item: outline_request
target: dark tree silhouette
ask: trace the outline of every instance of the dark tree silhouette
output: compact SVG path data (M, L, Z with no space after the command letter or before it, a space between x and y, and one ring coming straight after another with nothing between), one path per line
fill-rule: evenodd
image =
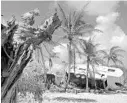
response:
M43 41L49 41L52 39L52 35L57 28L61 25L61 22L59 18L56 13L51 17L44 22L45 23L41 25L37 28L33 27L33 26L35 19L33 19L37 16L39 16L39 10L37 9L35 9L31 11L26 13L22 16L22 21L19 25L16 21L14 15L10 21L8 21L7 26L4 26L4 24L1 24L2 28L1 29L1 38L2 36L1 45L1 97L2 103L14 103L15 96L15 86L23 71L26 66L30 60L33 52ZM16 103L16 100L15 102Z

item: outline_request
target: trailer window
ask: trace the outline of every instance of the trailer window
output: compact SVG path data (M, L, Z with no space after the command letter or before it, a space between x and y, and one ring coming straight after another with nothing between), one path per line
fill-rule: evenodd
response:
M114 72L116 71L112 69L108 69L108 71L113 72Z

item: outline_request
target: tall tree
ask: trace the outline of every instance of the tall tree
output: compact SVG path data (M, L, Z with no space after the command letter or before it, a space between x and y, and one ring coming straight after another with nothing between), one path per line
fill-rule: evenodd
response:
M69 55L68 66L68 77L67 82L65 88L65 92L66 90L66 89L68 85L70 78L70 72L72 61L72 48L78 49L76 50L79 51L76 44L77 44L77 40L79 37L80 36L88 34L89 32L98 31L100 30L93 29L95 28L91 25L87 23L83 20L84 18L84 9L89 3L89 2L79 11L70 11L68 15L66 15L66 14L60 5L59 3L58 5L62 18L62 23L61 27L64 32L65 32L65 36L60 39L67 39L69 43L68 44L68 51Z
M88 74L90 74L90 69L89 71L90 65L92 65L94 74L94 78L95 78L95 74L94 65L97 64L102 64L102 60L103 61L99 55L99 54L101 51L102 50L97 50L97 48L99 44L94 44L92 38L89 38L89 40L79 39L81 40L80 45L82 49L82 52L80 52L81 55L85 55L86 57L87 62L86 60L87 64L86 75L86 90L88 93L88 87L89 89L88 84Z
M101 50L97 51L97 53L95 53L95 56L91 58L90 63L91 67L92 65L93 71L94 82L95 90L97 89L97 88L95 75L96 73L95 69L95 65L103 64L104 62L102 58L99 54L100 54L99 51ZM104 87L105 87L105 86L104 85Z
M44 24L40 25L40 27L38 28L34 28L33 26L35 19L36 16L39 16L39 10L37 9L35 9L31 11L26 13L22 16L22 23L20 24L16 23L16 21L14 17L8 22L8 26L6 28L6 26L2 28L2 35L1 54L1 77L1 89L2 87L1 95L2 103L13 103L13 96L15 96L13 91L17 82L17 81L20 77L24 69L29 62L31 58L33 51L38 46L44 41L49 41L52 39L52 35L57 28L61 25L61 22L59 18L56 13L49 19L46 20ZM50 23L49 21L50 19Z
M50 51L48 47L46 44L50 44L48 45L53 46L57 44L52 41L52 40L48 42L44 42L41 44L44 44L39 47L37 47L39 48L35 50L35 58L40 65L41 63L42 68L45 68L43 69L44 71L44 75L45 81L44 79L45 83L45 87L47 88L46 77L47 79L46 75L48 70L52 70L51 69L53 65L53 63L52 59L57 58L58 58L52 51L51 53L51 49ZM46 62L46 61L50 62L48 63L48 67L47 68L45 64ZM47 53L47 55L44 55L43 51L45 48L45 53ZM49 45L51 44L49 42L55 43L53 44Z

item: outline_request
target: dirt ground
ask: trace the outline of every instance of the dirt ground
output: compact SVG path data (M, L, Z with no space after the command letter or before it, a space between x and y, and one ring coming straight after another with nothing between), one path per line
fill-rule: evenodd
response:
M53 93L47 92L49 93L46 93L43 95L44 99L43 103L127 103L127 94L117 93L119 94L102 94L86 93L80 93L76 94L72 93Z

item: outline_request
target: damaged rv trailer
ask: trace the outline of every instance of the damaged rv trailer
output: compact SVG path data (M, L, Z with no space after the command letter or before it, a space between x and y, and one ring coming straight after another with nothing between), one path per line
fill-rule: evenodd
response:
M95 76L95 80L100 80L107 81L107 87L105 88L110 89L108 88L113 89L118 89L121 87L116 84L120 84L123 85L124 81L123 71L119 68L111 67L104 66L100 65L95 65L94 68L92 67L91 64L88 72L88 77L90 78L94 78L94 76ZM86 74L87 67L86 64L76 64L75 73L73 68L72 67L71 72L72 74L73 72L76 76L77 77L85 78ZM94 73L93 70L93 68L94 69ZM95 75L94 74L95 72Z
M119 84L123 85L124 83L124 77L123 72L120 68L110 67L99 65L95 65L94 68L95 76L95 80L97 84L98 87L102 89L104 89L103 84L102 82L104 81L106 85L106 89L120 89L120 86L116 85ZM85 88L86 80L85 82L86 78L85 80L86 72L86 68L87 68L86 64L76 64L75 69L75 73L74 71L74 67L72 66L70 73L71 73L70 82L75 83L73 84L78 84L78 87L82 87ZM67 65L65 66L58 64L54 64L52 68L52 69L47 72L49 74L54 74L55 76L55 81L57 85L61 85L60 84L64 76L65 71L66 72L68 73L68 69ZM94 80L93 82L94 78L93 68L90 64L90 68L88 76L89 78L89 85L90 83L89 87L91 87L91 85L94 85Z

